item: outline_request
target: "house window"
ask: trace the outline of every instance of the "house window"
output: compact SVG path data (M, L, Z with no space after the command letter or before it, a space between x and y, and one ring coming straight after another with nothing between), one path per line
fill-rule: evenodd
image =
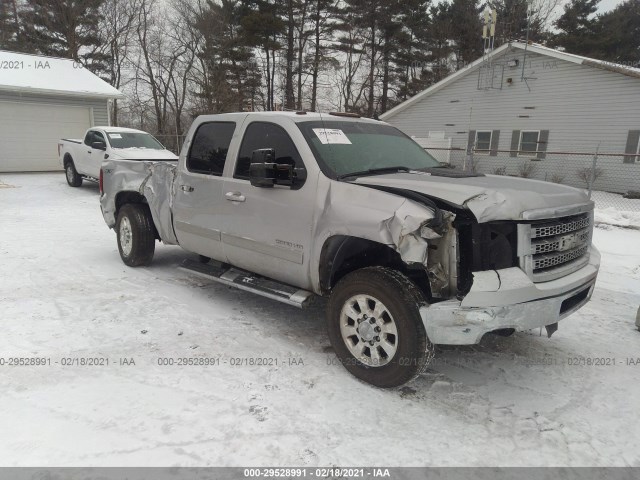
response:
M492 131L476 131L475 147L475 151L481 153L488 153L491 147Z
M538 151L539 135L540 131L521 131L520 136L519 151L521 156L530 156L535 157Z

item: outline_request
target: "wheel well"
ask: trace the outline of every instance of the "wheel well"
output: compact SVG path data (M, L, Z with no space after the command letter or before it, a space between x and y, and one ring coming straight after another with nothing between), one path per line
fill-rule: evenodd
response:
M115 218L117 218L120 210L124 205L131 204L140 204L144 205L148 207L148 203L145 197L139 193L134 191L125 191L117 194L115 200L115 213L114 211ZM155 238L159 240L160 236L152 216L151 217L151 222L153 226L154 230ZM148 215L151 215L150 210Z
M65 169L69 163L73 163L73 160L70 154L68 153L66 153L63 158L63 165Z
M131 191L125 191L117 194L115 201L115 215L117 218L120 208L126 204L148 204L144 196L137 192Z
M320 286L323 293L328 293L342 277L354 271L363 268L373 266L381 266L388 267L401 272L411 279L421 291L431 299L428 277L423 265L411 266L403 261L397 251L385 244L361 238L341 235L336 235L326 240L321 251L320 263Z

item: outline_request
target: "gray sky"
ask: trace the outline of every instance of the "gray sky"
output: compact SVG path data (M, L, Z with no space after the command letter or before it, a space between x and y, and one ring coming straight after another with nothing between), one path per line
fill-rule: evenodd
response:
M624 2L622 1L624 0L602 0L600 4L599 3L598 13L603 13L613 9L614 8L618 5Z

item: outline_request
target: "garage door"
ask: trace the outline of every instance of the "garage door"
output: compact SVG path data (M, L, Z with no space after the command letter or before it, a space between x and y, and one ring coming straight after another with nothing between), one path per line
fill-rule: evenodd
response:
M86 129L91 126L91 108L48 105L29 103L0 102L0 172L61 170L57 154L57 143L60 138L82 138Z

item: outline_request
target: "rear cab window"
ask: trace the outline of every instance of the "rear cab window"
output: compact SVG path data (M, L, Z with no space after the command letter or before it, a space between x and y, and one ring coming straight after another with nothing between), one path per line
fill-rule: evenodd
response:
M200 125L196 131L186 160L186 167L189 172L218 176L222 176L232 138L236 127L236 122L208 122Z

